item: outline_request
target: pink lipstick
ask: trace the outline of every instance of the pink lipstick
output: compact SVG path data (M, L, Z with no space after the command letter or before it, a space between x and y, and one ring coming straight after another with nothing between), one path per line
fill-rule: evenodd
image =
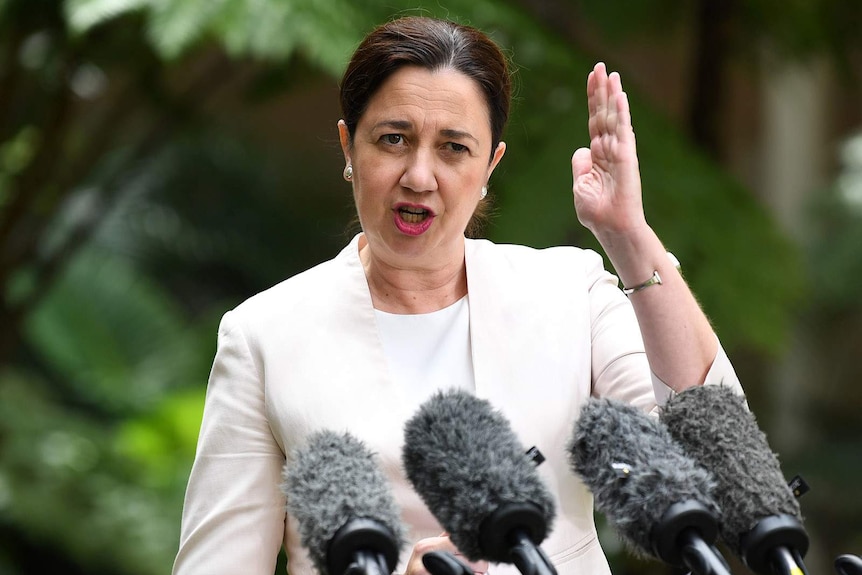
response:
M404 203L400 203L393 208L395 226L403 233L414 236L420 235L427 231L433 222L435 215L433 211L426 207L420 205Z

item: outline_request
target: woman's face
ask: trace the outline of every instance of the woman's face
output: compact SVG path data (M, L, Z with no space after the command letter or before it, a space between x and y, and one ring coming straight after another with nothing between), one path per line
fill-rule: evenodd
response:
M352 145L344 122L339 122L340 138L346 161L352 165L354 197L362 227L373 255L396 267L406 269L426 269L444 266L463 256L463 233L481 197L481 191L505 151L505 145L501 142L491 158L491 131L488 107L478 85L466 75L450 69L431 71L417 67L404 67L392 74L375 93L357 125Z

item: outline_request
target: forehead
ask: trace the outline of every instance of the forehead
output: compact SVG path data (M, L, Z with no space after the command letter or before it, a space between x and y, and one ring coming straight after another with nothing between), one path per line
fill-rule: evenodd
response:
M371 99L368 106L359 123L371 127L381 122L399 120L422 124L429 122L440 124L439 128L469 129L475 132L485 130L490 138L490 115L485 98L477 82L463 73L453 69L428 70L420 67L409 66L398 70L388 77Z

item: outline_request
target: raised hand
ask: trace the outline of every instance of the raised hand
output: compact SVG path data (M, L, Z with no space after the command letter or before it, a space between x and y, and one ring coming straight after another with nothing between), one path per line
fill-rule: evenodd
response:
M608 74L604 63L598 63L588 77L587 83L590 147L577 149L572 157L574 203L579 221L601 240L622 234L635 233L646 225L643 209L640 178L635 140L627 96L622 88L620 76L615 72Z

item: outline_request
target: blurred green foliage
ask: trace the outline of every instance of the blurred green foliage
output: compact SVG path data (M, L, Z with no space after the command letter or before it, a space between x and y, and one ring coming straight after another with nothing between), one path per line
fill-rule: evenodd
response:
M283 98L312 90L332 92L352 49L373 25L398 14L424 13L478 25L507 49L518 70L515 108L507 135L508 152L491 185L498 212L487 234L498 241L542 246L569 242L599 249L577 222L572 208L569 158L576 147L587 145L584 81L594 56L552 29L530 2L477 0L426 3L331 0L66 0L0 0L0 473L0 574L62 572L148 575L168 572L176 549L183 492L193 456L218 318L242 299L332 255L346 242L352 207L342 181L333 115L330 133L283 136L304 110L288 109L280 126L246 125L244 111L284 105ZM860 222L836 186L817 207L811 246L803 252L789 242L749 193L629 86L649 220L684 264L685 273L731 354L773 356L783 349L793 322L803 312L819 317L824 353L858 342L860 307L854 291L862 280L858 255ZM774 36L792 53L813 47L840 54L861 11L836 1L784 4L780 18L766 18L771 1L741 2L742 23L738 34ZM575 12L612 37L661 35L663 24L688 17L685 2L653 0L622 8L619 2L579 2ZM840 436L854 416L846 387L859 370L834 371L835 388L818 399L826 437ZM797 459L804 468L828 463L819 479L853 499L841 462L861 446L852 437L833 449ZM823 490L816 500L814 525L840 525L849 535L830 545L859 545L858 505L837 506ZM631 564L609 543L616 573L661 571L660 567ZM800 311L809 277L820 278L813 302ZM820 33L832 23L836 34Z
M363 24L369 23L358 3L340 1L297 0L262 2L251 0L235 0L219 2L168 1L160 0L68 0L63 8L72 33L84 35L100 24L129 12L144 12L146 16L146 37L164 58L175 59L203 41L214 39L232 56L274 59L286 59L298 51L331 73L340 73L346 56L360 37Z

